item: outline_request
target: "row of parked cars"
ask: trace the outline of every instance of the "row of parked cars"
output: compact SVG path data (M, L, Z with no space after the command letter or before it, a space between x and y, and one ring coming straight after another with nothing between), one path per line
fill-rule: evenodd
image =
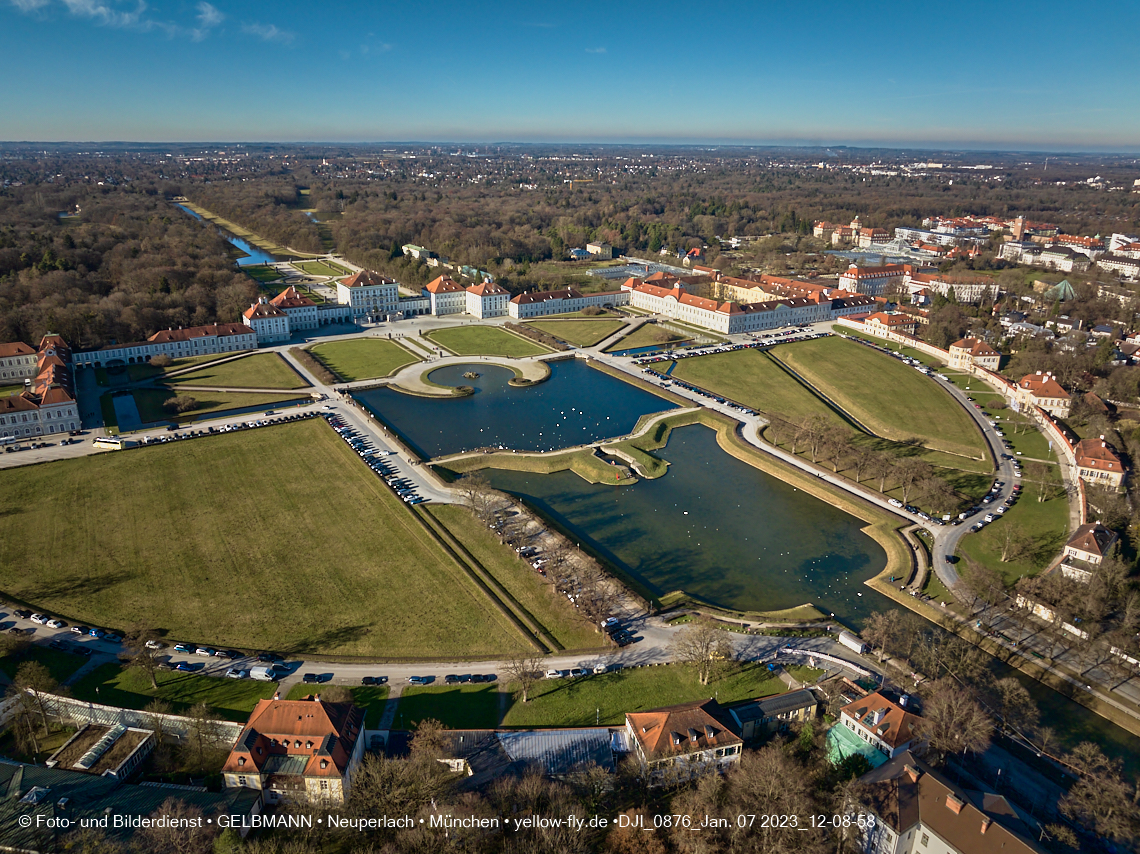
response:
M147 436L143 437L138 441L143 445L148 445L237 431L308 419L315 417L320 413L313 411L303 411L275 417L268 417L276 414L274 410L269 410L262 414L266 417L253 420L199 429L186 430L179 433L179 424L173 423L166 425L166 430L169 435Z
M43 625L48 628L57 629L70 628L69 623L63 619L46 614L37 613L26 609L18 609L13 612L14 616L28 620L38 625ZM93 628L83 625L72 625L69 631L82 637L88 637L105 640L114 643L121 642L123 636L100 628Z
M410 480L402 476L392 460L395 451L377 449L370 440L358 431L350 427L337 414L326 414L326 420L341 437L389 487L406 503L410 505L422 503L427 500L416 492L416 485Z

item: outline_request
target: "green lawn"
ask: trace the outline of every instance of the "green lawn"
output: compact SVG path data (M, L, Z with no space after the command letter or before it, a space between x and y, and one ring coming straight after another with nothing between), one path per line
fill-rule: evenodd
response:
M618 330L624 324L619 320L603 319L601 320L555 320L535 321L524 324L545 332L570 344L582 347L592 347Z
M1024 575L1032 576L1041 572L1060 551L1068 537L1068 505L1064 494L1041 503L1037 499L1039 487L1026 481L1021 499L1002 516L978 532L969 534L962 539L959 551L964 555L1001 573L1007 584L1011 584ZM1020 560L1005 562L1000 561L1007 532L1011 525L1017 526L1034 541L1034 549Z
M222 719L245 722L258 700L272 697L277 687L275 683L247 679L241 680L162 670L155 675L160 688L154 689L147 674L139 668L122 667L114 663L107 663L84 675L71 686L72 696L79 700L141 710L156 698L168 701L176 715L200 702L205 702Z
M260 284L264 284L282 279L283 277L282 273L274 267L267 265L248 265L240 267L241 271L252 277Z
M968 413L939 384L940 380L930 378L884 354L835 336L774 347L772 353L879 436L898 441L915 437L931 448L978 459L986 457L984 438Z
M607 348L607 352L638 348L648 346L659 345L663 347L671 343L675 344L691 340L690 336L684 335L660 325L652 323L646 323L631 334L620 339L614 344Z
M331 277L342 277L348 275L347 271L344 268L321 261L309 261L307 262L297 262L292 265L305 273L312 276Z
M525 648L523 639L404 505L320 419L0 471L0 588L13 597L75 621L121 629L142 622L177 640L289 652L313 651L362 656L456 656L502 654Z
M566 649L594 648L603 645L604 639L600 633L579 618L576 610L524 561L509 546L503 545L495 535L468 510L457 505L426 505L429 513L448 529L481 565L498 580L513 598Z
M9 679L13 678L19 666L28 661L34 661L43 664L54 680L62 683L87 662L87 658L76 654L37 645L32 645L18 658L7 656L0 658L0 669Z
M24 387L22 384L12 385L0 386L0 397L4 397L19 393L23 391Z
M309 387L309 383L293 370L278 353L263 353L244 357L166 379L169 384L186 384L233 388L299 389Z
M456 355L494 355L512 358L517 358L542 354L551 352L548 348L496 327L474 325L436 330L425 336Z
M267 409L279 404L308 397L302 393L282 394L202 391L165 388L144 388L132 392L142 420L147 423L174 421L185 424L213 414L251 407L261 407ZM175 416L163 409L163 402L176 394L181 394L194 398L198 403L198 408ZM103 395L104 400L109 400L110 395Z
M689 358L677 361L671 376L696 385L769 414L778 413L791 417L801 417L819 413L839 424L841 419L817 397L774 362L761 350L745 349L736 351ZM666 368L658 367L664 373Z
M210 363L227 357L233 354L212 354L175 359L169 367L160 368L147 363L131 364L114 369L119 370L125 368L130 382L140 382L161 377L168 373L186 369L196 365ZM99 383L103 386L107 383Z
M624 714L715 697L723 704L787 691L786 686L759 665L746 665L706 686L701 686L694 670L678 665L663 665L637 668L573 679L542 680L532 688L527 704L515 701L510 684L474 685L411 687L404 690L398 709L398 724L406 729L423 718L436 718L450 728L519 727L568 727L624 724ZM500 701L500 691L509 694Z
M374 729L378 727L386 704L389 692L388 686L384 685L375 687L369 686L349 687L355 704L365 709L365 728ZM299 684L292 686L285 698L287 700L299 700L311 695L321 696L328 686Z
M369 337L325 343L311 348L311 352L345 381L354 381L388 376L403 366L420 361L419 357L395 342L385 339Z

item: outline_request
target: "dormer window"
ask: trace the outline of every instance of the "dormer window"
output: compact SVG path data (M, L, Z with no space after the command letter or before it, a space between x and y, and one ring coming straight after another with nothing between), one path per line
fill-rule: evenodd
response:
M310 740L306 742L306 749L312 749L314 743Z
M324 759L322 759L320 763L320 768L323 769L327 768L328 764L328 760Z
M246 762L246 758L244 757L239 757L238 761L238 765L243 767Z

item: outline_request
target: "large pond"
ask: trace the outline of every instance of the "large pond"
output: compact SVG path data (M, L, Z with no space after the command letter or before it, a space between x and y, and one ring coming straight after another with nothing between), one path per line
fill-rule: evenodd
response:
M446 366L428 374L431 381L440 385L471 386L476 390L472 396L449 399L420 398L383 388L354 394L355 398L394 428L415 451L427 458L478 448L504 447L522 451L547 451L623 435L631 431L642 415L674 408L669 402L588 366L584 361L575 359L551 363L552 375L547 381L527 388L513 388L507 384L514 375L510 370L487 363ZM481 374L477 379L464 378L464 373L473 371Z
M272 255L252 245L246 241L219 227L218 231L225 239L246 255L237 259L237 265L242 266L275 263L278 259ZM192 210L180 204L175 204L179 209L202 222L202 217Z
M713 431L700 425L673 430L667 448L656 453L671 463L666 476L621 488L590 484L570 472L548 475L489 470L489 479L497 487L520 496L643 587L657 595L680 589L718 605L743 610L776 610L809 602L845 621L859 625L871 611L890 607L891 603L862 583L885 567L886 556L882 548L861 530L866 523L721 451Z

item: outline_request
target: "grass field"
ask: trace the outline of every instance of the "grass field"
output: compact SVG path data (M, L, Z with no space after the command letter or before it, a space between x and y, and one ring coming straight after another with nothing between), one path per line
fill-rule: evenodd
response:
M183 442L0 471L0 588L10 596L75 621L120 629L143 622L178 640L293 653L307 651L366 656L459 656L509 653L524 648L523 639L427 532L406 506L373 475L327 425L317 419Z
M564 597L556 594L553 586L544 580L508 546L503 545L495 534L477 520L469 510L455 505L427 505L428 512L449 530L487 571L496 578L514 599L566 649L599 647L605 642L601 633L580 619L577 612Z
M675 344L691 340L689 336L683 335L677 332L652 323L648 323L643 325L631 334L620 339L614 344L607 348L607 351L616 351L656 345L665 346L671 343Z
M161 377L168 373L186 369L196 365L210 363L227 357L233 354L212 354L203 356L188 357L174 360L170 366L165 368L156 367L148 363L126 365L125 368L130 382L140 382ZM96 371L105 371L105 369L96 369ZM101 386L107 383L100 383Z
M747 349L680 360L676 362L671 376L699 386L768 414L778 413L791 417L803 417L817 413L824 414L836 423L841 423L840 417L760 350Z
M938 384L939 380L930 378L886 355L835 337L829 337L775 347L772 352L822 392L878 435L899 442L916 436L931 448L978 459L986 458L984 438L966 411Z
M784 692L787 686L759 665L747 665L702 687L693 670L677 665L664 665L630 669L576 679L543 680L532 688L528 702L524 704L510 696L511 686L507 684L415 687L406 689L400 700L397 718L405 728L424 718L435 718L451 728L516 727L567 727L624 724L624 714L715 697L723 704ZM499 692L508 693L502 700Z
M143 709L155 698L170 702L175 715L200 702L205 702L222 719L245 722L258 700L272 697L277 687L275 683L214 677L181 672L161 671L155 674L159 689L152 688L148 674L138 668L125 668L113 662L99 666L70 685L72 696L79 700L132 709Z
M352 339L322 344L311 348L311 352L324 364L347 382L388 376L403 366L420 361L419 357L397 343L384 339L370 337Z
M456 355L494 355L512 358L517 358L542 354L551 352L548 348L496 327L474 325L436 330L425 336Z
M278 353L264 353L248 356L166 379L169 384L185 384L234 388L296 389L309 387L309 383L293 370Z
M256 280L260 285L279 280L283 277L282 273L276 268L268 265L247 265L240 268L240 270Z
M297 262L292 265L307 275L326 277L343 277L351 274L343 267L323 261L309 261L307 262Z
M535 321L524 324L545 332L570 344L582 347L592 347L615 332L623 325L622 321L609 319L599 320L557 320Z
M217 413L250 407L271 408L275 405L307 397L303 393L283 394L199 391L162 388L144 388L132 392L142 420L147 423L175 421L189 423ZM198 402L198 408L175 416L163 409L163 402L177 393L192 397ZM103 400L109 400L110 395L104 395Z
M0 672L4 673L9 679L13 678L19 666L28 661L34 661L44 665L53 679L61 683L87 662L87 658L76 654L37 645L32 645L18 658L7 656L0 658Z
M969 534L962 539L958 552L973 560L997 570L1009 585L1024 575L1034 576L1047 567L1050 561L1058 555L1068 536L1068 503L1063 494L1043 502L1037 500L1040 489L1038 485L1026 482L1024 488L1022 498L1000 518L976 533ZM1034 548L1020 560L1005 562L1000 560L1007 532L1011 526L1015 526L1034 541ZM1060 477L1059 472L1055 472L1056 478Z
M447 461L440 467L457 475L486 468L492 468L548 474L570 469L588 482L626 485L636 482L636 478L619 479L613 467L586 449L561 453L540 455L505 453L477 454L460 459Z
M16 385L12 385L0 386L0 397L5 397L13 394L17 394L23 391L24 387L21 383Z

